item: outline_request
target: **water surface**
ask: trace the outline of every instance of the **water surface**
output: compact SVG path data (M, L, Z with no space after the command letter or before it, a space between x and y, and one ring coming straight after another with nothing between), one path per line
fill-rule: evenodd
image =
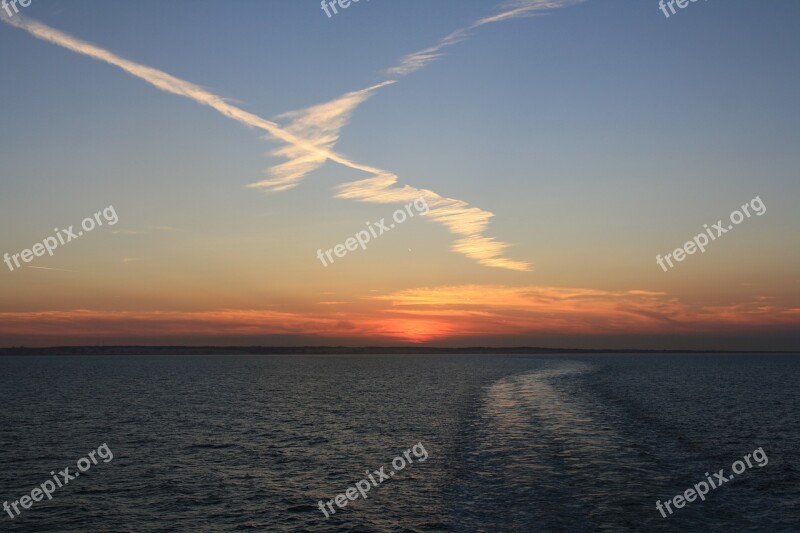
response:
M15 501L81 457L106 442L115 455L113 461L99 464L17 518L0 515L1 531L682 531L800 531L800 416L800 359L795 356L753 355L512 356L203 357L7 357L0 359L0 499ZM680 493L760 446L769 455L768 466L753 469L664 519L654 505ZM420 441L430 458L413 464L326 520L316 502L329 500Z

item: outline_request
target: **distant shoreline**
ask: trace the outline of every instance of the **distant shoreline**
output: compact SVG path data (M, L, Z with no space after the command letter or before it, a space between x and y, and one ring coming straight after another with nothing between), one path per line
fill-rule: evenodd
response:
M313 346L290 347L266 346L235 347L227 346L64 346L40 348L12 347L0 348L0 356L37 355L58 355L62 356L77 355L264 355L515 355L620 354L797 354L797 351L777 351L755 350L736 351L724 350L658 350L636 349L574 349L531 347L477 347L449 348L425 346L375 347Z

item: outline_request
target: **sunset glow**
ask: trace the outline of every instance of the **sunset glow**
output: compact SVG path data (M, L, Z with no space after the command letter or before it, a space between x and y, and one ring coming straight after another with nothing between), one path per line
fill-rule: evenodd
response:
M796 349L800 327L797 183L797 73L778 69L780 82L765 88L762 78L733 64L692 71L694 91L685 102L654 104L663 80L688 73L675 57L691 55L702 43L676 39L660 19L649 20L650 51L616 42L613 62L575 28L597 31L596 4L574 0L519 0L509 4L461 3L456 13L429 7L432 23L421 35L376 35L368 21L378 12L412 24L400 7L366 7L308 21L300 6L280 7L309 33L296 37L265 4L244 18L233 10L202 20L203 30L184 30L177 13L168 12L149 41L125 33L153 22L140 11L94 5L91 17L68 20L41 1L10 17L0 10L0 56L8 81L0 162L5 187L1 215L7 269L0 278L0 345L147 344L398 345L528 345L663 348ZM756 196L764 209L696 254L690 239ZM296 42L335 40L348 32L369 45L370 61L309 53ZM119 216L51 249L56 235L98 216L107 205ZM761 54L781 65L790 48L776 46ZM634 12L619 12L605 22L629 28ZM752 114L733 112L746 93ZM215 38L181 45L199 31ZM674 263L668 272L656 263L663 253ZM735 92L728 80L763 93ZM241 47L242 34L259 42L258 47ZM414 201L425 201L425 213L409 211ZM73 17L90 8L80 5L69 10ZM741 132L759 131L758 140Z

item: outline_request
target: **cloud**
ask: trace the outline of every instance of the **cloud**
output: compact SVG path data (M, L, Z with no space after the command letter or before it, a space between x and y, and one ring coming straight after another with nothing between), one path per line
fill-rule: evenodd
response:
M26 268L38 270L54 271L69 272L76 272L78 271L65 269L47 267L35 266L27 266Z
M430 190L418 189L407 185L400 187L395 186L398 178L389 172L375 177L343 184L337 187L337 198L376 203L407 203L419 198L424 198L429 207L429 212L424 216L445 226L451 233L463 236L452 245L451 250L464 255L485 266L502 268L519 271L526 271L532 268L530 263L503 258L502 253L510 245L482 235L486 228L493 213L474 207L462 201L443 197Z
M387 69L386 73L391 76L405 76L423 68L430 63L439 59L444 55L442 50L448 47L456 44L462 41L467 37L468 32L465 28L454 32L439 41L436 45L407 55L401 60L400 64L394 67Z
M22 340L39 344L85 343L87 339L149 339L155 342L176 338L195 339L222 338L235 342L244 338L277 335L295 335L312 343L315 338L335 339L355 343L367 339L380 342L416 342L459 341L464 345L474 338L512 339L562 336L568 338L567 345L576 345L580 338L616 336L705 336L710 338L771 332L796 332L800 326L800 308L776 305L759 296L749 303L730 305L689 304L667 293L636 290L607 290L561 287L486 285L457 285L415 288L352 300L324 300L295 311L252 309L219 309L192 311L58 310L19 312L0 312L0 345L18 344Z
M178 338L193 340L213 338L237 339L283 335L300 336L307 338L352 339L379 338L405 341L409 336L400 325L357 311L344 312L332 309L330 304L322 304L317 312L291 312L256 309L219 309L199 311L133 311L85 309L21 312L0 312L0 346L18 345L23 342L27 345L85 344L102 338L113 342L117 339L133 343L138 339L147 339L156 343Z
M761 328L797 328L800 324L800 308L769 305L759 298L748 304L726 305L690 305L666 293L639 290L619 291L555 287L512 287L496 285L460 285L405 290L372 298L391 304L390 312L404 319L443 324L443 336L469 337L473 336L572 335L704 334L726 332L740 333Z
M518 18L537 16L547 12L584 2L586 0L517 0L506 4L500 13L480 19L473 24L470 28L476 28L484 25L508 20Z
M443 38L434 46L409 54L402 59L398 65L389 69L385 72L391 76L404 76L423 68L430 63L439 59L444 55L443 50L460 42L467 38L470 30L489 24L525 17L533 16L578 3L585 0L520 0L505 5L500 13L477 20L467 27L455 31Z

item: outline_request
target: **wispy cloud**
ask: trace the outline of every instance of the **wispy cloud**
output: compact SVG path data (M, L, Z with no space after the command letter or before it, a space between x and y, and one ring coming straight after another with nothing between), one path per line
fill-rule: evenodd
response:
M51 271L72 272L76 272L78 271L65 269L47 267L33 266L27 266L27 268L31 269L42 270Z
M535 16L546 14L546 12L581 3L587 0L515 0L504 5L500 13L480 19L474 23L470 28L476 28L488 24L519 18Z
M13 345L23 339L37 339L38 343L79 342L94 338L123 339L133 343L137 338L160 340L179 337L196 339L278 335L295 335L307 338L329 338L358 343L366 338L386 342L427 342L488 337L533 338L540 336L569 336L571 344L583 336L751 334L774 331L796 331L800 323L800 308L779 305L762 298L734 305L715 305L685 302L667 293L637 290L607 290L561 287L486 285L459 285L415 288L353 300L322 300L301 310L239 309L221 309L186 311L145 311L85 309L0 312L0 344Z
M385 72L391 76L404 76L423 68L430 63L439 59L444 55L444 49L459 43L468 37L470 30L489 24L520 18L533 16L581 2L585 0L520 0L504 5L499 13L477 20L467 27L455 31L443 38L434 46L406 55L397 66L392 67Z
M800 326L800 308L766 304L759 298L748 304L726 305L689 304L667 293L637 290L619 291L557 287L513 287L497 285L458 285L404 290L372 298L391 304L390 313L404 319L443 325L444 336L466 337L484 335L490 336L544 334L569 335L642 334L684 334L718 332L742 332L765 328L790 328Z
M468 35L468 29L460 29L450 34L439 41L436 45L407 55L402 59L399 65L387 69L386 73L391 76L405 76L423 68L430 63L439 59L444 55L443 50L464 40Z
M519 271L531 270L531 265L526 262L509 259L502 257L503 251L510 245L482 235L486 228L493 213L474 207L460 200L443 197L432 191L408 186L395 186L399 178L392 174L386 173L375 177L343 184L337 187L337 197L340 198L373 203L395 203L410 202L421 197L425 198L430 210L425 216L447 227L449 231L462 237L451 246L452 250L468 257L485 266L502 268Z
M365 338L374 337L393 338L394 326L388 327L381 319L354 312L346 314L332 310L326 305L318 312L289 312L259 309L219 309L203 311L136 311L84 309L20 312L0 312L0 345L12 345L22 338L37 338L36 343L53 344L79 342L98 338L123 339L133 343L137 338L164 339L183 337L193 339L215 337L234 338L238 337L280 335L339 338Z

